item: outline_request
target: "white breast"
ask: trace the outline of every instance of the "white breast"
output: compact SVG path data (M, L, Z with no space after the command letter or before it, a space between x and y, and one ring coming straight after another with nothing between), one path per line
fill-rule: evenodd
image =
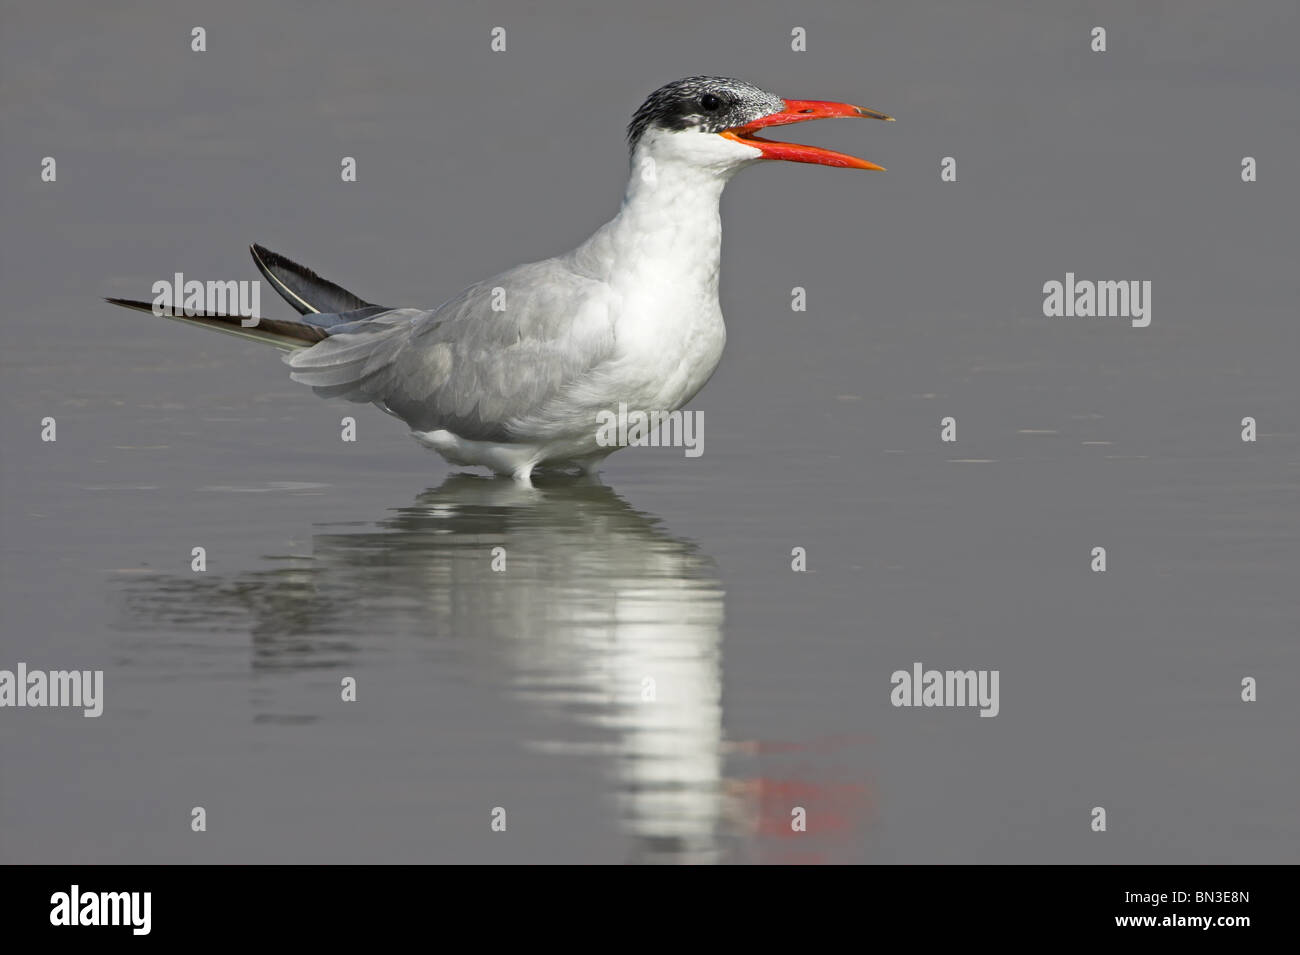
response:
M721 229L719 201L729 173L657 154L653 137L633 159L633 170L623 206L618 216L569 256L576 269L595 271L607 284L615 323L618 358L605 383L610 399L640 410L676 410L692 398L705 384L720 361L727 336L718 299Z

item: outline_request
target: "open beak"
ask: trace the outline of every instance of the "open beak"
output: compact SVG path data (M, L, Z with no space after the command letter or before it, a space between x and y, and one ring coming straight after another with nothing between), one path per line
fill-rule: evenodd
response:
M884 167L853 156L812 146L772 141L754 135L758 130L768 127L785 125L818 119L837 117L856 117L877 119L892 122L894 118L876 110L843 103L823 101L785 100L785 109L745 125L721 131L720 135L760 150L763 159L792 161L840 167L884 171Z

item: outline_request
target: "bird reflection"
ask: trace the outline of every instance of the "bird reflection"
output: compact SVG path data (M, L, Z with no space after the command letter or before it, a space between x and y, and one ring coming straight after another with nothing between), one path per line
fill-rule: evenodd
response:
M579 478L540 479L536 486L456 474L378 523L313 535L310 558L286 558L287 565L223 580L209 576L137 578L127 591L128 612L158 624L252 631L254 668L341 666L359 652L365 634L405 632L444 638L471 636L501 663L509 693L556 717L537 724L557 726L566 739L538 737L527 744L554 753L595 751L610 760L634 861L720 862L727 844L721 697L721 639L725 598L712 562L694 544L667 533L656 518L634 509L608 487Z

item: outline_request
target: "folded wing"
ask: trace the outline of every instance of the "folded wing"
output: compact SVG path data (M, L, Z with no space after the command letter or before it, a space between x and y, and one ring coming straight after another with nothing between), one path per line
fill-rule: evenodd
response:
M322 396L377 403L419 431L445 429L467 440L508 441L520 430L535 438L549 430L562 435L590 416L589 386L613 356L615 343L607 285L569 270L557 259L519 267L471 287L436 310L362 308L340 314L313 315L303 320L326 329L329 337L308 349L284 356L294 380L311 386Z

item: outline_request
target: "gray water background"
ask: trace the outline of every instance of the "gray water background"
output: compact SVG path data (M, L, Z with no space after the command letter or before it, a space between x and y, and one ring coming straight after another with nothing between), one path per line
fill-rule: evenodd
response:
M298 4L235 2L0 4L4 323L0 471L0 667L105 669L106 711L0 710L0 862L1292 862L1300 846L1297 350L1297 8L1293 3L995 4ZM289 380L272 350L108 307L101 295L141 296L176 271L203 278L256 278L245 246L257 240L384 304L433 305L487 274L569 248L615 212L628 169L621 127L648 90L696 72L738 75L790 97L852 100L894 113L897 124L816 123L791 136L879 161L887 174L776 164L742 172L724 196L723 306L731 336L722 367L692 406L705 414L705 454L634 448L609 459L603 488L551 484L535 494L452 471L374 409L322 402ZM1066 275L1153 281L1153 324L1043 318L1041 287ZM891 707L889 674L912 666L1000 670L1000 713ZM1108 27L1109 52L1088 51L1092 26ZM358 182L340 182L340 157L358 158ZM939 442L940 418L957 418L957 444ZM957 157L958 182L939 182L941 157ZM1259 182L1240 182L1243 155L1258 158ZM358 417L357 443L339 441L344 414ZM1108 572L1089 572L1092 547L1108 548ZM789 51L791 27L808 29L808 52ZM791 807L808 810L808 832L790 833ZM40 182L41 157L57 158L58 182ZM191 807L206 807L208 832L190 832ZM1107 808L1108 832L1090 831L1091 807ZM42 417L57 418L57 443L39 441ZM792 547L807 548L808 573L790 571ZM1240 702L1245 676L1259 680L1259 702ZM808 311L790 311L791 287L807 288ZM190 572L190 550L207 548L207 573ZM1256 444L1239 440L1245 415L1260 423ZM508 571L490 571L492 547L507 547ZM507 28L507 53L487 49L496 25ZM189 50L194 25L207 28L207 53ZM358 680L358 702L339 701L346 676ZM507 809L507 832L490 830L493 807ZM267 315L291 315L264 289Z

